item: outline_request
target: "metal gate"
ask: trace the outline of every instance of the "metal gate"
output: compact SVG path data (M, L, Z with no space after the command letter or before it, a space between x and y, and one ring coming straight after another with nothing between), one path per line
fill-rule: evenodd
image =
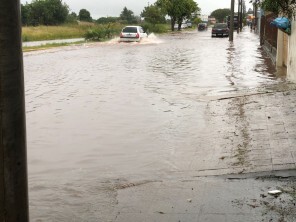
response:
M269 14L265 16L262 16L261 19L261 23L260 38L260 42L262 46L266 40L272 47L277 48L277 31L278 31L276 27L270 25L270 23L274 18L274 14Z

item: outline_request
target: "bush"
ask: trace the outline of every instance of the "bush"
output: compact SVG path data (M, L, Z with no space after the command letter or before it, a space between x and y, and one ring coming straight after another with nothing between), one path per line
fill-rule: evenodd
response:
M145 23L141 25L145 31L145 32L150 33L164 33L168 31L169 29L168 25L166 24L157 24Z
M85 37L86 40L99 41L100 41L105 38L106 38L106 31L103 29L96 28L94 29L90 29L86 32Z
M116 23L110 23L106 25L97 25L91 28L86 32L85 37L86 40L99 41L112 38L120 33L122 26Z

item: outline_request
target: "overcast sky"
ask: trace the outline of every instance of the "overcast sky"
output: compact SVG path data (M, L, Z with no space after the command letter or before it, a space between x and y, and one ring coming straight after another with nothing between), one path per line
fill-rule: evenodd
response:
M122 10L125 6L129 9L133 11L135 15L139 15L144 8L148 3L152 4L157 0L63 0L70 8L70 10L75 12L78 14L79 10L84 8L90 11L91 15L94 19L98 19L99 17L112 16L119 16ZM231 0L195 0L198 4L202 11L202 14L209 14L216 9L221 8L230 8ZM23 4L27 2L30 4L31 0L20 0ZM247 9L250 7L247 5ZM248 2L250 1L245 1Z

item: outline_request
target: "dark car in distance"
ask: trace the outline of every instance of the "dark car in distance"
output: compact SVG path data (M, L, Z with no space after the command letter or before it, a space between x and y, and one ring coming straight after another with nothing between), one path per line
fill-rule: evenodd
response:
M226 36L225 37L229 36L229 29L226 23L217 23L213 26L212 31L212 37L216 37L220 36L222 37Z
M198 26L198 31L208 30L207 29L207 24L205 23L199 23Z

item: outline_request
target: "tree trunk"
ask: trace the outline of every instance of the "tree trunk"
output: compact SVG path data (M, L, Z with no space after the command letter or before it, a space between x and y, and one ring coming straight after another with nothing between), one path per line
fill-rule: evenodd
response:
M183 20L183 18L179 18L177 22L178 22L178 31L181 31L182 24Z
M27 168L26 145L25 110L24 91L23 61L22 54L21 33L20 4L20 0L1 0L0 7L0 221L25 222L29 221L28 204Z
M175 18L171 17L171 31L174 31L175 22L176 22Z

